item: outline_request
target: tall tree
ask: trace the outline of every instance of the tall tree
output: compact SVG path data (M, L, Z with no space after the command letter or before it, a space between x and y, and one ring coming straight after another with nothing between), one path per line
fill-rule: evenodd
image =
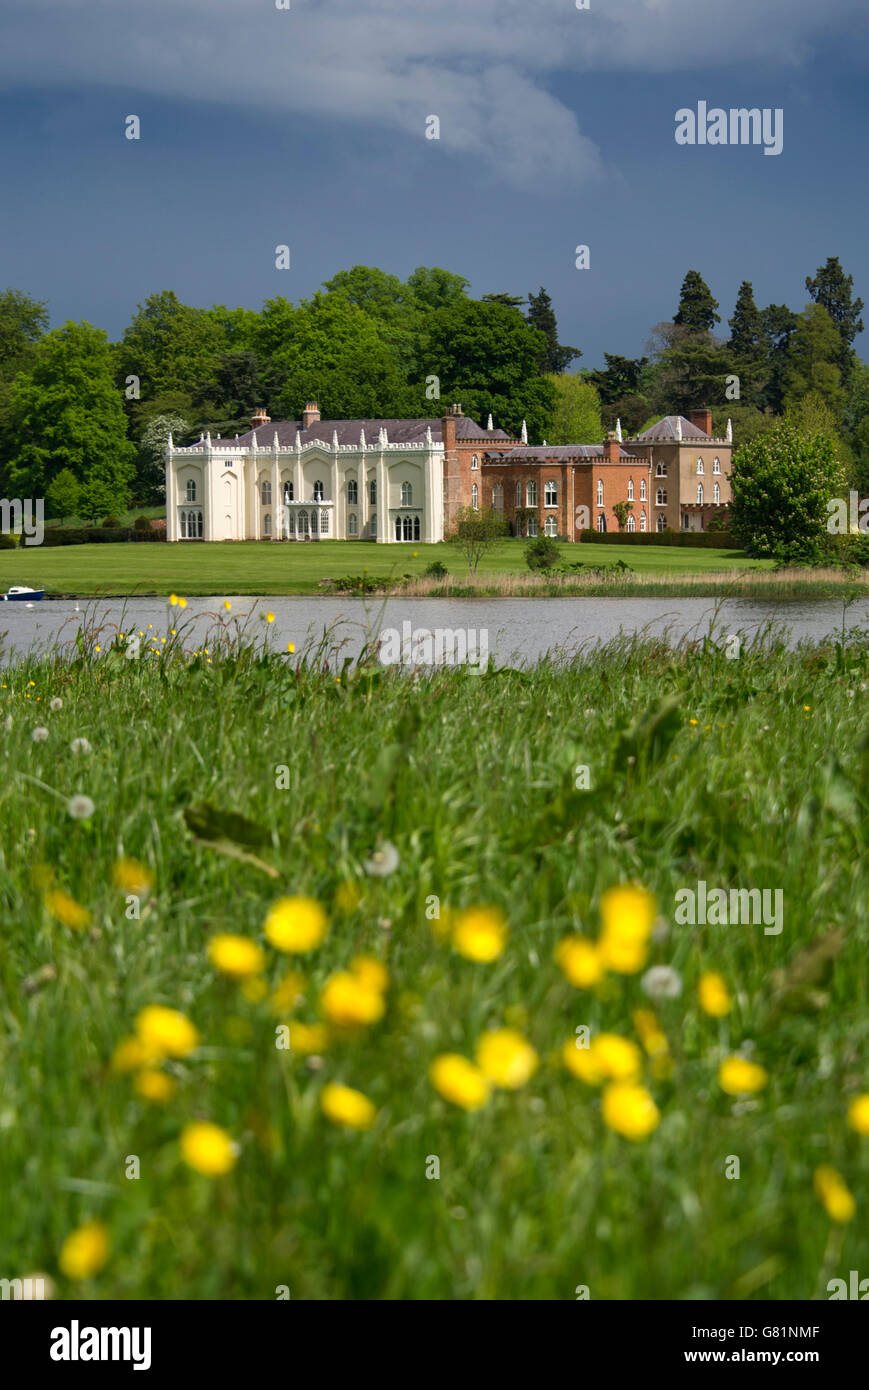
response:
M296 419L306 400L318 400L324 418L358 418L390 416L406 385L391 349L383 343L371 318L343 295L316 293L311 301L300 304L293 316L293 335L273 354L270 365L272 380L270 396L271 413Z
M732 463L731 484L732 488L731 521L733 532L754 556L776 555L794 560L818 550L826 539L827 504L843 483L833 438L824 431L806 433L790 420L779 420L771 431L735 451Z
M605 405L610 405L627 395L641 394L641 378L645 368L649 365L649 358L631 359L604 352L606 367L588 372L587 378L598 390L601 402Z
M720 316L717 312L719 306L702 277L696 270L689 270L684 278L680 293L679 307L672 323L693 331L712 331L716 323L720 322Z
M841 385L840 355L841 339L836 326L827 311L818 303L808 305L798 320L791 344L786 382L786 404L792 406L809 393L816 393L838 416L845 405L845 394Z
M572 372L548 376L556 392L556 402L554 415L546 436L548 442L555 445L578 443L598 443L604 436L598 391L587 377Z
M764 406L778 414L783 410L790 362L790 347L798 322L798 315L787 306L771 304L761 311L762 328L766 342L766 378L764 394Z
M139 305L117 348L119 380L123 383L129 375L138 378L142 400L166 393L187 393L196 401L214 401L215 372L220 356L227 346L221 314L184 305L173 291L164 291L148 297L143 305Z
M846 276L838 257L829 257L824 266L819 267L815 277L806 277L806 287L813 301L825 309L838 330L841 342L837 362L844 381L853 367L854 357L852 346L856 335L863 331L864 325L860 316L865 303L862 299L853 297L853 275Z
M696 407L715 404L723 400L727 376L733 373L734 361L728 350L709 332L665 322L657 326L652 341L658 360L650 391L653 407L660 414L686 414Z
M11 474L19 496L41 496L62 468L69 468L83 487L101 487L111 510L123 510L128 504L135 449L127 437L127 424L121 396L115 381L113 356L106 334L85 322L69 322L46 335L37 345L31 370L17 378L10 403Z
M529 309L525 319L531 327L544 335L546 342L545 352L539 364L540 372L548 374L559 374L564 372L571 361L582 356L580 349L559 344L557 322L551 299L542 286L536 296L530 292L528 298Z
M408 288L417 302L430 309L437 309L454 305L466 297L466 290L470 283L466 278L438 267L417 267L408 278L406 282Z
M761 314L755 302L752 282L742 281L738 292L733 315L728 321L732 332L727 347L732 357L736 375L740 378L740 400L751 406L760 406L763 401L767 378L767 343Z

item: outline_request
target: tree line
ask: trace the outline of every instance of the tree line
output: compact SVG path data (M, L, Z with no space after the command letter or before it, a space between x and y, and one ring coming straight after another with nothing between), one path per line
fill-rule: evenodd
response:
M531 443L595 442L620 418L626 434L636 432L658 417L709 404L717 430L732 416L737 441L750 441L786 414L834 434L841 463L858 486L869 482L869 369L853 350L863 304L837 258L832 257L805 281L810 303L799 313L781 304L758 308L751 283L743 281L724 337L717 300L697 270L686 273L673 319L654 328L644 356L635 360L607 353L602 370L575 369L582 351L561 343L551 298L543 287L525 298L508 293L470 297L466 278L438 267L420 267L405 279L362 265L338 273L308 300L267 299L261 309L186 306L171 289L151 295L138 307L118 343L84 320L49 331L47 305L14 288L0 294L0 489L6 496L46 496L55 513L97 517L162 499L163 455L168 432L183 444L208 431L229 438L248 429L251 410L263 405L273 419L296 418L306 399L317 399L325 418L438 416L447 402L461 401L466 412L517 435L525 419Z

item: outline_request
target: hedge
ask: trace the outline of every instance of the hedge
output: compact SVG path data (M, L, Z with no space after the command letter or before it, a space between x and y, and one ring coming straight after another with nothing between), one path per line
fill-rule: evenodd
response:
M601 532L591 529L581 531L580 540L587 543L624 545L669 546L691 548L723 548L741 550L744 546L728 531L676 531L669 529L662 532L643 532L613 531Z
M92 543L153 542L166 542L166 530L137 530L132 527L116 527L108 528L100 526L85 528L46 528L43 543L47 546L60 546Z

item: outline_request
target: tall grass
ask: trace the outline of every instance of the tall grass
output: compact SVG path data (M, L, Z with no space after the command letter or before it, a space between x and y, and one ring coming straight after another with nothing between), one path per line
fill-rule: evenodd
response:
M866 1143L845 1122L849 1101L867 1086L868 654L862 637L789 651L770 634L746 644L735 661L704 635L674 651L665 642L629 639L523 670L400 672L364 657L351 666L329 645L276 655L258 633L217 616L210 640L190 649L183 627L130 660L117 633L85 631L76 649L6 668L0 693L2 951L0 955L0 1184L7 1198L0 1237L0 1277L47 1272L63 1297L122 1298L319 1298L573 1298L580 1284L595 1298L825 1298L827 1279L868 1268ZM668 1045L669 1067L645 1059L643 1079L662 1117L645 1142L630 1143L602 1123L600 1093L565 1070L560 1051L581 1025L637 1039L637 1009L651 1010ZM659 917L644 969L575 990L552 959L557 941L574 930L596 937L603 891L634 880L656 895ZM533 1078L469 1113L440 1097L427 1076L437 1054L473 1056L478 1038L493 1024L523 1032L541 1058ZM278 1025L319 1021L322 983L361 953L383 960L390 974L384 1018L354 1032L335 1032L311 1055L275 1047ZM143 1008L155 1002L184 1012L200 1033L197 1048L161 1066L177 1087L165 1104L148 1103L109 1061ZM677 926L673 895L703 878L710 886L782 889L786 911L780 936L755 925ZM282 894L310 895L326 908L330 929L320 948L292 960L265 943L263 921ZM486 965L451 949L446 913L477 903L501 910L510 926L505 951ZM183 1162L178 1139L191 1120L216 1122L239 1147L233 1171L208 1179ZM264 986L242 989L209 963L208 941L228 931L265 946ZM103 1267L79 1282L58 1266L64 1238L88 1219L103 1222L112 1247ZM333 1125L319 1106L324 1085L335 1080L362 1091L378 1110L373 1128L358 1132ZM727 1096L716 1081L721 1059L740 1051L766 1068L769 1085L754 1097ZM858 1218L836 1225L812 1190L819 1164L833 1164L856 1196ZM720 1020L700 1010L696 987L704 970L722 973L734 1005ZM681 995L652 1002L642 988L645 968L661 964L680 972ZM129 856L146 866L154 883L136 906L112 875ZM58 917L57 889L91 913L88 927L75 930ZM364 868L379 845L395 845L399 867L379 878ZM279 1007L269 1001L291 967L303 977ZM76 793L92 798L94 814L74 820L66 806ZM842 940L825 962L816 944L834 929Z

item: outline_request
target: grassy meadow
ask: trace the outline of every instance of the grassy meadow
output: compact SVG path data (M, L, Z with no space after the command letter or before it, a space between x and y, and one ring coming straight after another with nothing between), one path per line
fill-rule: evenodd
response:
M119 644L4 668L0 693L3 822L0 981L2 1276L47 1275L61 1299L576 1299L772 1299L827 1298L827 1280L869 1270L869 1100L867 966L869 923L869 648L864 638L795 652L759 642L731 661L711 642L672 652L662 643L628 641L525 670L401 672L365 659L336 673L313 652L272 653L223 629L200 654L185 651L183 629L158 652L127 661ZM674 895L702 880L712 887L782 890L784 926L677 924Z
M441 560L456 583L468 584L468 566L462 554L454 545L381 545L342 541L322 541L308 544L279 544L272 542L242 542L206 545L152 543L102 544L50 548L32 547L0 552L0 590L14 583L45 587L48 594L67 594L79 597L167 593L174 588L186 594L316 594L322 580L362 573L385 581L408 575L420 579L432 561ZM716 581L729 575L745 579L747 572L770 569L770 561L750 560L737 551L583 544L561 544L563 563L581 562L590 566L611 565L621 558L638 576L674 579L715 573ZM498 543L482 558L476 579L498 581L504 576L530 577L524 554L526 542L505 540Z

